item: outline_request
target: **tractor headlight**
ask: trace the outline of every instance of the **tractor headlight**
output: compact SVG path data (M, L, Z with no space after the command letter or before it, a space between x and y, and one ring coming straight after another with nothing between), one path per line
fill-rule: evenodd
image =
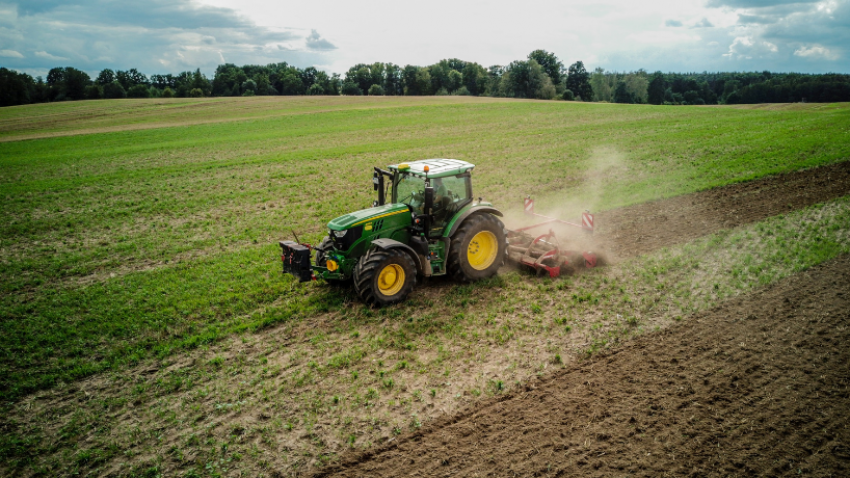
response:
M333 231L333 235L338 239L340 239L344 237L348 231L349 230L344 230L340 231Z

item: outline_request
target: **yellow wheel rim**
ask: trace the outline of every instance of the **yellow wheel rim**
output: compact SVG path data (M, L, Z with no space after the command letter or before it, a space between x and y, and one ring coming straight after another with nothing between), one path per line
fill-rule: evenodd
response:
M389 264L381 270L378 276L378 288L381 293L386 296L391 296L397 294L402 288L405 281L405 273L403 268L397 264Z
M496 236L491 231L481 231L474 236L470 242L468 248L468 261L471 267L476 270L484 270L491 266L495 261L499 248Z

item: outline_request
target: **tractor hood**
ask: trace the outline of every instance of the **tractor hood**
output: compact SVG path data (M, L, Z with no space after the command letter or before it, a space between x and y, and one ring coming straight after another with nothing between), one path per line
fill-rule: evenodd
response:
M328 223L328 229L338 231L346 230L352 227L359 226L376 219L393 216L409 212L408 206L404 204L398 203L374 207L353 212L336 218Z

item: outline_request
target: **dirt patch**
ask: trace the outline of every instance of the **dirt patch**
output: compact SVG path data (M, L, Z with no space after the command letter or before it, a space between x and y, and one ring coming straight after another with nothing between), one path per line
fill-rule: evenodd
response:
M596 247L604 253L609 260L633 257L711 234L720 230L749 224L839 197L850 194L850 160L826 166L764 178L673 198L650 202L603 212L596 215Z
M850 257L845 256L694 317L685 324L642 337L614 351L531 382L524 389L483 402L460 414L441 419L382 448L345 459L341 465L320 472L315 476L615 476L686 476L789 475L846 476L850 468L850 392L850 351L845 346L850 337Z

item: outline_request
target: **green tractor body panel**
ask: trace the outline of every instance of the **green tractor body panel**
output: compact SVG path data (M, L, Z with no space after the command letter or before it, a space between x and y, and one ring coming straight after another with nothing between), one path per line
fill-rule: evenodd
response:
M332 231L342 231L359 225L363 225L381 219L405 213L409 213L408 207L404 204L387 204L387 205L370 208L357 211L341 216L332 220L328 223L328 229Z
M479 213L487 213L494 214L498 216L504 216L501 212L495 209L491 203L482 201L475 204L470 204L456 213L448 222L443 232L443 237L450 237L460 223L467 217L472 214Z
M360 210L336 218L328 223L329 235L333 244L333 251L328 251L327 258L336 262L340 267L335 271L329 271L326 267L314 266L317 277L328 279L344 280L350 278L354 267L361 256L370 248L373 241L380 238L392 239L406 244L409 240L412 218L408 206L404 204L387 204L387 205Z

